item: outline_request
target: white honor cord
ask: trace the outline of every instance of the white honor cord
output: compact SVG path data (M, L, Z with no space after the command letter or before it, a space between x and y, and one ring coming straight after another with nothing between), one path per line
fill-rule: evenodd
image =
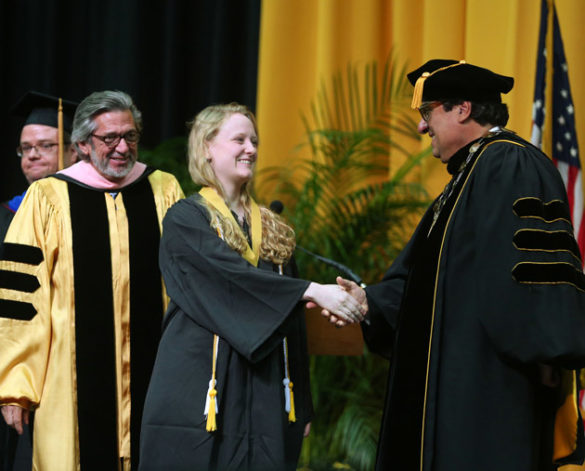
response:
M288 368L288 354L287 341L286 336L283 340L284 363L285 371L285 377L283 381L285 400L285 409L288 414L291 410L290 391L290 386L289 388L290 380Z
M288 414L291 410L290 391L289 385L290 383L290 377L288 367L288 354L287 341L286 336L283 340L283 352L285 376L283 380L284 391L285 401L285 409ZM283 271L282 264L278 265L279 274L283 276Z
M208 415L210 398L210 394L211 390L215 388L216 380L210 380L209 382L209 386L208 391L206 397L206 401L204 411L204 415L206 416ZM218 411L217 400L215 405L216 413L218 415Z

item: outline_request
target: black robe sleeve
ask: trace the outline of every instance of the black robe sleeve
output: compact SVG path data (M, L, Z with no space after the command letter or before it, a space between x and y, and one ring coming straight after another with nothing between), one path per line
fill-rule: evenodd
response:
M428 219L431 213L430 208L419 224L410 240L389 268L380 282L369 286L365 289L368 303L368 311L367 322L361 322L364 338L370 350L386 358L390 358L394 342L394 338L398 323L399 315L409 273L410 265L413 254L413 249L419 236L428 226Z
M497 141L488 146L480 158L469 184L473 190L463 193L460 210L466 217L458 217L458 223L452 227L454 236L443 260L443 267L447 267L457 259L458 266L467 265L475 281L473 296L463 292L454 302L469 303L468 309L475 310L496 351L505 356L523 363L542 363L568 367L585 366L585 282L579 253L573 234L563 182L551 161L538 150L529 145L508 141ZM475 241L472 251L468 245L469 240Z

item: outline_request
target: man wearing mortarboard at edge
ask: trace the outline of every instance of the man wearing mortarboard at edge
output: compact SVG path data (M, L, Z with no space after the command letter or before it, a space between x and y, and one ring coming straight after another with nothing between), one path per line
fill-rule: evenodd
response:
M41 471L133 471L138 469L138 446L143 404L161 332L161 323L168 301L158 265L158 256L162 220L168 208L184 196L176 177L138 161L143 116L129 95L120 91L106 90L89 94L75 110L71 138L82 161L31 184L8 230L0 254L0 409L6 423L21 432L23 423L34 410L33 469Z
M22 172L29 185L74 163L78 157L70 139L72 120L77 103L61 99L61 106L58 98L30 90L12 107L11 114L16 117L24 118L24 123L19 136L19 144L15 152L20 158ZM32 433L24 423L23 439L19 441L17 432L7 426L2 418L0 418L0 471L8 471L24 469L30 469L32 452L29 437ZM22 193L0 204L0 244L3 240L12 220L26 193Z
M508 119L507 106L501 102L501 94L511 91L513 79L461 61L431 60L407 76L415 87L412 106L420 111L419 132L430 136L433 155L444 163L452 179L424 215L409 243L379 283L362 290L350 281L338 280L370 309L362 326L368 348L390 359L390 370L375 470L426 471L550 471L565 463L580 463L583 458L583 428L577 404L578 378L576 369L585 365L585 283L578 246L574 238L564 185L553 163L540 150L504 127Z
M12 109L11 114L25 119L16 151L21 160L21 169L29 185L35 181L55 173L77 161L77 155L70 139L72 120L77 103L61 99L61 128L59 124L59 98L33 91L29 91L22 97ZM0 242L3 240L10 223L26 192L0 204Z

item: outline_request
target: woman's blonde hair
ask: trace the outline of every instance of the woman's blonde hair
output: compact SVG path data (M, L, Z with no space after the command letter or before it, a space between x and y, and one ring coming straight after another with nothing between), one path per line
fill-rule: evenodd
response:
M256 134L258 134L256 122L254 115L246 106L236 103L209 106L200 112L190 124L190 131L188 143L188 161L189 171L193 181L197 184L214 188L225 201L225 192L220 182L215 175L209 160L209 145L218 133L223 123L233 114L241 114L245 116L252 122ZM277 264L286 263L291 257L295 248L295 237L294 230L284 222L282 218L268 209L261 206L262 236L262 241L260 249L260 258ZM215 229L220 229L226 243L241 255L245 250L247 241L241 230L235 221L224 217L213 207L209 205L204 201L211 218L210 226ZM246 217L249 222L250 208L250 197L249 190L251 180L241 186L240 200L246 212Z

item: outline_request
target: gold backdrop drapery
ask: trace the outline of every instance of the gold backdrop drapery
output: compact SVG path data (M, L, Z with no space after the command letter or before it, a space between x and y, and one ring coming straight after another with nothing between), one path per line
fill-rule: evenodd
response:
M309 112L309 105L322 81L329 83L332 74L345 68L348 62L363 64L373 60L383 63L392 50L399 63L408 62L410 71L431 58L464 59L469 62L515 78L515 88L503 99L509 105L511 118L507 126L529 140L530 132L541 0L374 0L264 0L262 4L259 63L257 113L261 143L259 168L277 164L294 165L294 160L308 156L308 150L294 150L304 139L300 112ZM576 123L580 149L585 153L585 89L582 85L585 68L585 56L579 48L585 43L585 0L557 0L556 4L567 59L576 115ZM439 193L448 178L440 163L429 158L423 165L420 175L432 197ZM424 138L421 146L428 146L429 140Z
M431 58L464 59L469 62L515 78L515 88L503 99L509 106L511 116L508 127L529 140L530 134L541 4L539 0L262 0L260 40L257 115L261 142L259 168L275 165L293 166L295 159L308 156L308 149L296 152L294 148L304 140L300 112L308 113L310 101L314 98L322 81L329 83L332 74L345 69L348 62L364 64L373 60L383 63L392 50L399 63L406 61L412 70ZM585 154L585 89L584 85L585 56L581 51L585 38L585 0L555 0L566 56L575 111L577 134L581 152ZM427 159L419 175L432 197L440 192L448 177L441 164L433 159ZM563 471L585 468L568 466ZM428 146L429 140L424 138L421 147Z

